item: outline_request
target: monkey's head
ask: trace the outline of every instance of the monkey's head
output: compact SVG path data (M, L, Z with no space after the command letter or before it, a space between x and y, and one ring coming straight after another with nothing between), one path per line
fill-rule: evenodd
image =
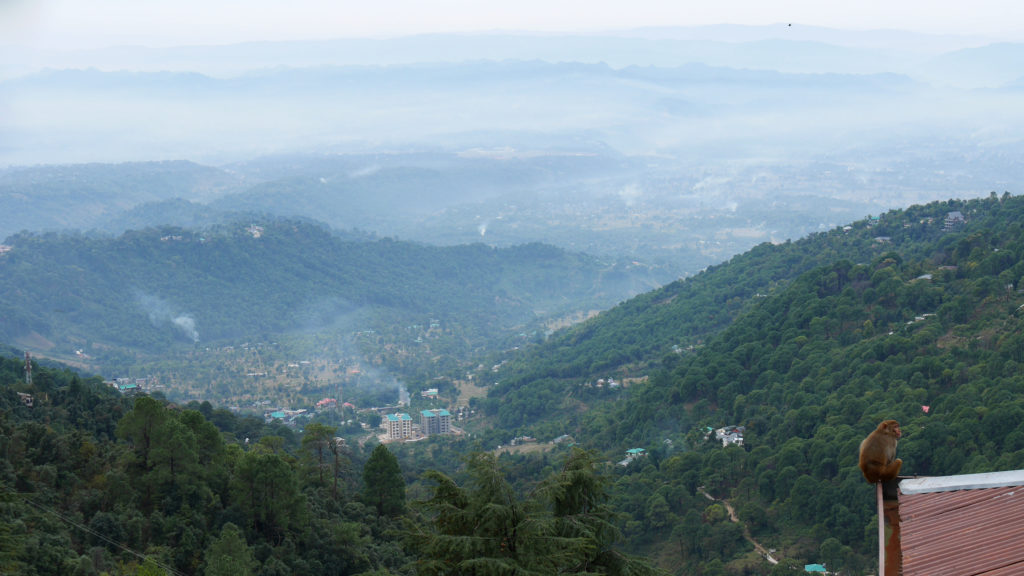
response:
M879 424L878 429L879 431L893 436L898 439L901 437L901 431L899 423L895 420L885 420Z

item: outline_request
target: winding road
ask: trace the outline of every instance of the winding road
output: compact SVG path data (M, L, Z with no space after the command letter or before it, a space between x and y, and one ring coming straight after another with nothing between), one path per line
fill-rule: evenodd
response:
M755 550L771 564L778 564L778 560L773 557L770 552L752 537L748 527L744 524L740 522L732 505L726 500L722 499L720 500L715 498L711 495L701 486L697 490L708 499L714 502L721 502L725 507L732 522L741 524L744 538L754 546Z

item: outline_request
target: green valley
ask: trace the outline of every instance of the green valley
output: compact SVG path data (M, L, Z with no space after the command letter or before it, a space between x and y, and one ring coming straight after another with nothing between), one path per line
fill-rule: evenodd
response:
M986 199L940 202L887 213L793 242L761 246L690 278L632 298L601 314L550 334L510 336L505 347L450 349L444 362L398 352L386 329L440 349L450 322L461 321L466 334L497 334L529 319L540 306L477 307L496 299L477 284L446 283L447 290L480 290L479 300L410 332L407 317L438 295L394 292L384 313L366 319L402 319L359 345L410 377L411 411L454 405L462 381L475 416L458 423L462 434L380 444L346 412L312 411L289 425L251 410L231 411L194 397L168 403L172 388L131 399L89 377L43 362L26 384L20 356L4 360L2 428L4 451L4 563L28 573L46 573L36 559L43 551L69 571L141 574L153 566L171 573L212 573L220 550L250 573L425 574L526 571L553 573L790 574L791 567L820 562L843 574L873 574L875 495L856 467L857 444L881 419L898 419L905 430L899 449L906 474L937 475L1015 469L1024 467L1024 379L1024 290L1024 198L992 195ZM27 235L3 259L2 266L15 266L23 246L58 244L64 253L48 252L56 264L81 247L133 241L154 280L174 269L196 269L210 243L271 257L254 243L303 226L290 221L283 231L268 224L259 240L246 230L207 238L163 231L73 243ZM258 297L247 301L257 311L276 302L267 277L236 266L169 293L189 311L212 311L186 296L218 288L215 280L243 272ZM560 276L540 265L542 255L566 263L565 253L535 245L507 255L525 269L514 277L553 309L554 293L538 288ZM269 373L290 342L284 338L236 350L238 369L260 357ZM341 364L299 365L312 398L315 380L357 379ZM204 346L167 327L139 332L197 358ZM426 282L421 246L379 242L421 264L414 279L393 268L398 283ZM19 326L73 327L68 311L44 324L25 316ZM260 321L289 325L284 314L265 321L244 315L225 323L225 331ZM376 292L346 288L349 302L374 302ZM325 233L302 250L347 245ZM317 282L290 269L296 290ZM302 335L330 349L331 339L314 331ZM462 250L500 258L502 251L468 246ZM414 393L430 385L441 389L437 397Z
M302 396L318 401L321 388L338 381L349 370L386 372L381 379L425 378L428 371L454 377L471 353L507 341L508 334L534 334L549 320L606 307L629 296L632 284L649 282L643 268L625 268L539 244L497 249L480 244L441 248L400 241L334 233L312 222L268 218L259 224L248 222L196 230L167 228L128 232L116 237L91 234L19 234L7 239L7 249L0 257L0 283L5 296L0 304L0 338L38 355L58 359L110 377L134 376L160 381L168 398L208 400L233 406L255 390L278 405L289 395L283 388L313 387Z

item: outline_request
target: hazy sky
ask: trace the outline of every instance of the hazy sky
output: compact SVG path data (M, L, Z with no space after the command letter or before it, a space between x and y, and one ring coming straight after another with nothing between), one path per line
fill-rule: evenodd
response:
M79 0L0 0L0 44L13 43L36 47L62 49L131 44L151 46L231 43L258 40L319 39L343 37L385 37L435 32L525 31L558 32L583 32L650 26L685 26L728 23L753 25L787 23L850 29L893 29L963 35L985 35L998 39L1024 41L1024 2L1018 0L556 0Z

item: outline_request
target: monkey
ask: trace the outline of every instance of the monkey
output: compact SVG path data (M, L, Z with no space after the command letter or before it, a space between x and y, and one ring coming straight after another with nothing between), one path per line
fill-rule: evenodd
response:
M897 477L903 461L895 457L898 440L901 436L901 430L898 422L894 420L885 420L860 443L859 465L866 480L871 483L884 482Z

